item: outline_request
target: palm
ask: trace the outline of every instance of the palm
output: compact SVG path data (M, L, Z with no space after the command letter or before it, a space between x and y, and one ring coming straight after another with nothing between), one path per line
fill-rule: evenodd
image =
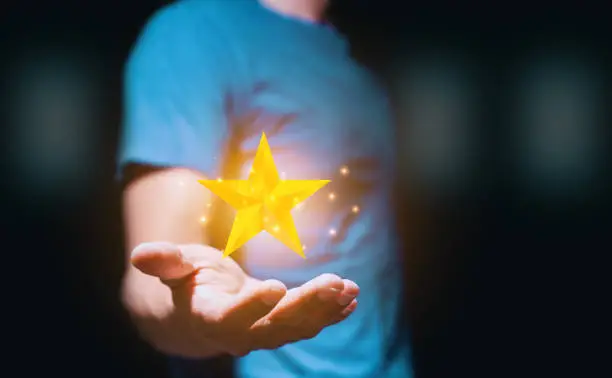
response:
M165 341L171 344L169 348L183 355L199 355L199 347L205 346L209 352L213 350L242 356L252 350L276 348L287 343L313 337L325 327L341 321L355 309L359 289L353 282L334 275L324 274L314 278L303 285L289 290L280 281L272 280L261 281L247 275L232 258L223 258L220 251L202 245L187 245L179 246L166 243L152 243L139 246L132 253L132 263L144 273L158 277L171 288L173 299L174 336Z
M221 293L232 295L239 293L247 280L247 276L240 266L231 259L227 258L219 258L212 261L208 261L206 265L201 267L196 275L194 284L197 286L205 286Z
M254 294L263 285L261 281L249 277L231 258L221 258L208 263L205 267L201 267L194 277L191 304L192 312L197 315L195 323L214 325L214 327L197 327L197 329L207 329L206 333L201 335L206 339L215 341L216 347L233 354L242 354L235 351L235 345L249 345L253 336L247 331L270 310L269 306L254 298Z

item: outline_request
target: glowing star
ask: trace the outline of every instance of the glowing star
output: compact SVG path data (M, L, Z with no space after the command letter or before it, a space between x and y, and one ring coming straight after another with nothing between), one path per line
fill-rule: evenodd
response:
M199 182L230 205L237 211L224 253L224 257L228 256L262 231L266 231L272 235L300 256L305 258L303 245L300 241L290 210L305 200L327 184L331 180L280 180L267 139L264 132L261 139L249 176L247 180L199 180Z

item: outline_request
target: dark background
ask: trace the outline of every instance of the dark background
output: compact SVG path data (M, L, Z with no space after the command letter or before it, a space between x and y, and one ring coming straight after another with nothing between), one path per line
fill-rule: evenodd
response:
M611 33L606 8L583 3L519 3L479 5L447 2L435 3L343 0L331 16L353 42L355 56L376 71L390 90L398 119L398 223L405 240L408 318L411 324L417 378L461 376L479 377L548 376L564 373L585 377L602 375L606 344L603 306L609 299L605 258L610 252L610 173ZM3 96L7 119L3 144L5 174L2 219L4 294L2 304L6 372L15 376L58 374L64 376L165 377L165 360L138 339L117 299L123 264L120 189L113 180L121 107L121 73L125 58L146 20L163 1L55 2L14 2L3 9ZM473 99L468 125L477 142L465 155L445 156L449 162L468 161L466 169L451 164L441 173L410 153L415 129L448 110L446 102L463 104L464 95L446 96L457 91ZM528 130L552 124L542 148L555 143L556 125L571 117L563 112L578 103L590 104L578 119L578 136L588 134L593 142L573 155L563 145L555 161L587 158L580 164L537 170L538 154L528 163L522 164L529 152L529 137L516 136L523 125ZM561 116L555 120L522 121L519 103L540 104L518 85L533 64L536 77L558 72L546 81L554 93L570 93L569 99L552 106ZM65 94L61 115L40 110ZM425 146L438 140L455 141L442 131L417 142ZM74 123L48 121L80 109ZM412 93L404 84L404 76L422 79ZM468 130L455 125L452 110L446 121L458 136ZM65 160L79 162L66 168ZM51 82L40 89L37 83Z

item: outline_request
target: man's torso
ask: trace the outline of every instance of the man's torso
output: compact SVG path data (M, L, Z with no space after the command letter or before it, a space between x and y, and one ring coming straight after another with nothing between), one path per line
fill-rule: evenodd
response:
M409 362L403 345L399 356L389 357L398 332L396 317L400 304L401 278L398 269L393 219L388 205L393 148L392 125L384 95L370 75L351 59L346 41L329 26L309 23L276 14L255 1L220 1L188 0L172 6L185 8L187 17L199 17L214 24L232 54L232 81L225 92L228 127L224 153L218 157L220 175L233 170L231 179L244 179L248 175L262 132L266 133L281 179L328 179L332 182L292 212L300 239L305 248L305 260L266 233L262 233L246 243L240 254L243 267L256 278L277 278L292 288L322 273L335 273L359 283L361 290L358 309L348 320L324 330L316 338L288 345L273 351L256 351L239 360L238 369L240 377L404 377L408 375Z

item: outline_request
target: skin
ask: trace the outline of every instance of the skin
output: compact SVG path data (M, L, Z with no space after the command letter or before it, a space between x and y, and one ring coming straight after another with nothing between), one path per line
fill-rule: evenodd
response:
M325 12L329 4L329 0L259 0L261 4L281 14L313 22L318 22L322 20Z
M359 289L355 283L332 274L322 274L299 287L288 290L283 283L276 280L261 281L248 275L231 257L222 258L222 252L206 245L199 219L202 210L211 199L209 191L203 189L197 180L206 179L196 172L185 169L173 168L152 171L131 181L124 191L124 216L126 227L128 268L125 273L122 288L123 303L143 336L150 344L163 353L194 358L200 358L223 354L243 356L254 350L276 348L289 343L314 337L324 328L342 321L356 309Z

